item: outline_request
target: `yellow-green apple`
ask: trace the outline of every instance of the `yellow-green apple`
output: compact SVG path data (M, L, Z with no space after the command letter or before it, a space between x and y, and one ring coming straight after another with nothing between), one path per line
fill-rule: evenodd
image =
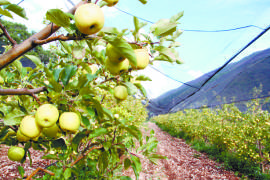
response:
M55 124L52 126L47 128L43 128L42 130L42 134L46 136L46 137L53 138L57 137L59 130L60 130L57 124Z
M35 118L33 116L29 115L25 116L22 120L20 124L20 130L23 135L28 137L30 138L34 138L39 136L41 131L41 127L37 124Z
M114 97L119 100L125 100L127 98L128 94L127 88L125 86L119 85L115 87L114 90Z
M73 112L65 112L61 114L59 119L59 123L60 127L63 131L68 132L74 133L79 129L81 121L80 117L77 113Z
M16 137L19 142L26 142L30 140L30 138L26 136L21 133L20 128L19 128L16 134Z
M25 156L25 152L24 148L15 146L11 146L8 151L8 158L13 161L17 161L20 162L23 158Z
M77 8L74 15L75 23L76 26L81 33L90 35L96 33L102 29L104 25L104 15L102 9L97 5L93 3L88 3L83 5L82 5Z
M35 118L38 125L44 128L47 127L53 126L57 121L59 117L59 112L55 105L49 104L42 104L37 110L35 114Z
M121 54L118 52L117 48L116 48L112 45L109 43L106 48L106 54L108 57L108 58L111 62L118 63L123 61L124 59L125 61L125 57Z
M0 84L4 84L4 78L0 76Z
M111 7L117 4L118 2L118 0L102 0L106 2L107 2L107 6Z
M135 49L134 51L136 56L137 62L137 66L136 66L132 64L131 63L132 68L137 70L146 68L149 63L149 55L146 49Z
M111 62L107 57L106 64L106 68L111 72L109 73L116 75L121 73L119 72L122 72L127 71L129 67L129 63L128 59L125 59L124 61L117 63Z

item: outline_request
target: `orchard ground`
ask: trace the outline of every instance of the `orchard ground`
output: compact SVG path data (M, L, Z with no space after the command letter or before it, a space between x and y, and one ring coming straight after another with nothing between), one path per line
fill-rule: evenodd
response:
M190 145L186 144L184 140L177 138L171 136L167 133L158 128L157 125L151 122L148 122L144 131L143 130L144 135L149 134L149 130L153 129L155 132L155 136L159 142L157 152L162 155L166 156L169 159L163 159L158 161L158 165L154 165L145 159L141 159L142 165L142 171L140 174L140 180L153 179L171 180L184 179L228 179L232 180L237 179L241 179L234 175L234 172L225 170L222 165L210 159L206 155L196 151L191 148ZM2 145L0 151L0 160L1 168L0 179L7 180L16 179L16 177L20 177L17 168L21 163L15 163L9 160L6 155L8 148ZM41 159L43 152L31 150L33 161L33 165L34 166L30 167L28 157L26 162L23 166L25 169L27 176L37 168L40 167L44 168L54 162L53 161ZM124 175L128 175L135 179L135 177L131 169L123 172ZM39 175L43 175L40 172Z

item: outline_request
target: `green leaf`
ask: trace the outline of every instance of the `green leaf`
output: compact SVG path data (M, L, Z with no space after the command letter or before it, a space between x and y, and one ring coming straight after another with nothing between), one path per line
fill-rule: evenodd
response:
M12 14L7 10L3 9L0 7L0 14L4 16L11 17L9 18L13 18Z
M183 18L184 12L184 11L180 12L179 13L175 15L170 18L170 22L177 22L182 16Z
M147 2L147 0L139 0L142 4L146 4Z
M134 83L134 84L140 91L143 95L145 97L147 97L147 93L145 89L142 84L138 83Z
M135 85L133 83L129 82L124 82L123 85L127 87L128 93L130 95L135 95L137 93L137 89Z
M85 116L82 116L82 121L84 125L88 128L90 127L90 123L89 119Z
M140 160L141 159L135 156L131 156L132 163L132 167L135 175L137 180L139 178L139 174L140 174L142 168Z
M140 28L139 26L139 22L138 18L134 16L133 19L135 28L135 32L138 32Z
M59 9L51 9L47 11L46 15L46 19L59 26L66 27L68 27L70 24L70 18L66 13Z
M66 180L70 179L70 178L72 174L72 168L66 168L65 172L64 173L64 179Z
M59 79L60 75L64 68L56 68L58 69L54 69L53 72L53 76L55 81L59 82Z
M62 88L62 87L55 79L52 73L51 72L48 68L44 68L44 70L48 79L48 80L50 84L51 85L52 85L53 90L55 90L57 92L61 92Z
M60 139L57 139L53 141L52 142L51 147L54 148L61 148L62 150L66 150L67 148L67 146L64 139L62 138L58 138Z
M100 31L105 33L108 34L116 34L116 35L120 33L117 28L113 27L105 27Z
M62 46L66 51L67 53L71 54L72 52L71 46L66 42L64 41L60 41L60 42Z
M21 111L16 109L16 110L13 111L7 114L4 119L4 124L8 126L11 125L9 126L13 125L17 125L20 124L20 123L22 119L25 115L26 114Z
M114 36L104 36L103 39L108 42L117 49L118 52L129 60L131 64L137 65L137 61L135 53L131 45L124 39L120 37Z
M5 0L0 0L0 5L6 5L11 4L9 1Z
M164 36L171 35L175 32L177 27L177 23L176 22L172 22L168 19L162 19L160 20L151 26L151 28L150 28L154 35L159 36Z
M172 37L174 40L178 38L183 32L181 29L178 29L173 35L173 37Z
M67 65L69 66L65 66L64 69L63 73L61 77L61 81L62 81L64 85L67 85L71 77L75 75L77 70L77 66L71 65Z
M131 165L131 162L129 158L126 158L124 161L124 167L126 171Z
M98 166L100 171L103 172L107 169L109 163L108 162L109 160L108 155L106 151L103 151L99 157L98 162Z
M159 51L160 55L160 56L154 58L154 60L160 60L172 62L177 62L175 61L179 60L179 54L177 50L173 48L169 48L162 46L158 46L153 49Z
M138 140L140 140L142 137L141 131L135 126L131 125L131 126L124 127L124 128L129 134L133 136Z
M152 81L151 78L148 77L144 75L139 75L138 78L137 76L135 80L142 81Z
M30 55L25 55L25 57L32 61L36 66L43 69L43 64L38 56Z
M92 138L96 137L101 136L108 133L107 129L105 128L100 128L96 129L92 132L94 133L91 133L89 137Z
M72 145L73 149L77 151L79 143L80 143L83 138L87 136L85 132L85 131L81 132L80 132L76 134L76 135L72 140Z
M21 7L15 4L10 4L6 6L6 10L7 9L11 11L21 17L25 19L29 19L26 17L26 14L24 8Z
M45 155L41 157L41 159L45 159L54 160L59 160L58 156L55 154L47 154L49 155Z
M24 168L22 166L18 166L18 170L21 177L23 178L25 173Z

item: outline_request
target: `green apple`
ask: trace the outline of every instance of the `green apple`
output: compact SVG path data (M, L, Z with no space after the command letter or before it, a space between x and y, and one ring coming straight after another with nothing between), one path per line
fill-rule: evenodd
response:
M119 53L115 47L109 43L106 48L106 55L107 55L109 60L114 63L118 63L123 61L124 59L125 61L125 57Z
M107 2L107 6L111 7L117 4L118 2L118 0L102 0L106 2Z
M53 138L57 137L57 135L60 129L59 128L57 124L55 124L52 126L47 128L43 128L42 130L42 134L46 136L46 137Z
M119 63L115 63L111 62L107 57L106 63L106 67L110 72L110 73L115 75L119 74L124 71L127 71L129 67L129 63L128 59L126 59L123 61Z
M30 138L26 136L21 133L20 129L19 129L16 134L16 137L19 142L26 142L30 140Z
M119 85L115 87L114 90L114 97L119 100L125 100L127 98L128 94L127 88L125 86Z
M149 63L149 55L146 49L135 49L134 51L136 56L137 62L137 66L136 66L132 64L131 65L133 69L137 70L146 68Z
M37 124L35 118L33 116L27 115L29 116L25 116L22 120L20 124L20 130L23 135L28 137L30 138L34 138L39 136L41 131L41 127Z
M15 146L11 146L8 151L8 158L13 161L17 161L20 162L23 158L25 156L25 152L24 148Z
M55 105L49 104L42 104L37 110L35 114L35 118L38 125L44 128L47 127L53 126L57 121L59 117L59 112Z
M59 119L59 123L60 127L63 131L74 133L79 129L81 121L79 115L77 113L73 112L65 112L61 114Z
M82 5L77 8L74 15L75 23L76 26L81 33L90 35L96 33L102 29L104 25L104 15L102 9L97 5L93 3L88 3L83 5Z

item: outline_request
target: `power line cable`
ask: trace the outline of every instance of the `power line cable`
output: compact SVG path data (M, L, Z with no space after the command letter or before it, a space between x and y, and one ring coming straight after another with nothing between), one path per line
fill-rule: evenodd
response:
M197 89L200 89L198 87L191 85L187 83L185 83L181 81L177 80L162 72L156 68L152 65L148 66L162 74L163 75L167 77L168 77L168 78L183 84L190 87Z
M262 36L268 31L270 30L270 24L267 28L254 38L246 45L242 48L233 56L219 68L200 86L200 88L195 91L178 103L178 104L184 101L192 96L202 89L215 75L223 69L233 60L246 49L257 40ZM169 110L170 111L172 108Z
M254 25L249 25L245 26L239 27L227 29L213 30L208 30L192 29L183 29L184 31L191 32L225 32L238 30L242 29L251 28L257 28L261 30L265 30L264 28ZM150 23L152 24L156 24L152 21L148 20L144 18L139 17L135 15L121 9L115 6L114 7L114 8L128 15L132 16L137 17L137 18Z

